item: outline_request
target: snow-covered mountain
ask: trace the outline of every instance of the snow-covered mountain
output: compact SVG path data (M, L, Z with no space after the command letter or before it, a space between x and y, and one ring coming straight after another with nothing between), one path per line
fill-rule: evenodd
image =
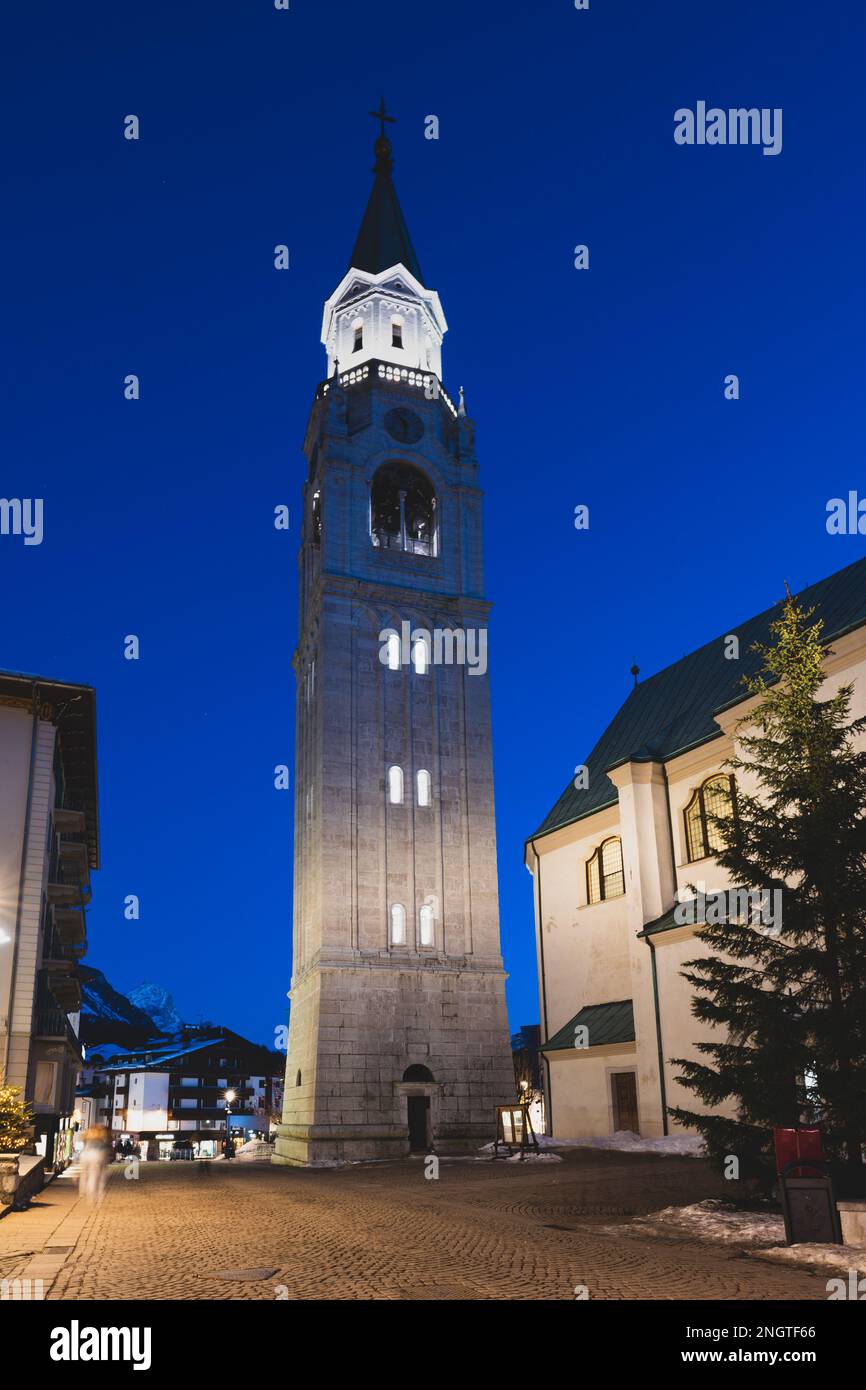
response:
M156 1025L159 1031L169 1034L174 1034L182 1028L183 1022L175 1007L172 995L164 988L151 982L144 982L130 991L127 997L131 1004L148 1015Z
M87 1043L110 1041L134 1045L162 1031L161 1026L143 1009L113 988L100 970L79 964L76 972L82 988L81 1027L81 1039Z

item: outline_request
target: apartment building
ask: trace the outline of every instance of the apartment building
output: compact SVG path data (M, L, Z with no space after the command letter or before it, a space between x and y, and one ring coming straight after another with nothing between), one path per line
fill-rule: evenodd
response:
M9 1084L21 1087L36 1116L36 1146L48 1169L63 1167L70 1157L75 1123L75 1087L83 1059L77 1029L81 992L74 968L87 949L86 908L91 896L91 873L99 867L99 842L95 694L91 687L11 672L0 672L0 1073Z

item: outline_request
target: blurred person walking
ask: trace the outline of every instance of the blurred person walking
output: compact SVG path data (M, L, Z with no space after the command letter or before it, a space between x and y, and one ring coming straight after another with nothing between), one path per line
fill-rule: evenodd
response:
M107 1179L107 1169L112 1153L108 1129L101 1125L93 1125L86 1130L84 1148L80 1157L79 1190L80 1195L86 1197L90 1204L98 1204L102 1199Z

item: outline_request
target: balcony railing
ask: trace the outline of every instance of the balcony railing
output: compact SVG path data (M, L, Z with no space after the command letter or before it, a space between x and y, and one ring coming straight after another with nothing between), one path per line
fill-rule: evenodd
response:
M79 1057L83 1056L82 1047L66 1015L60 1008L37 1007L34 1017L34 1037L43 1040L54 1040L61 1039L71 1046Z
M373 360L339 373L339 385L345 390L374 380L391 383L423 393L427 399L441 399L453 417L457 417L457 409L434 373L420 369L409 368L378 360ZM333 378L321 383L317 390L317 398L324 398L333 384Z

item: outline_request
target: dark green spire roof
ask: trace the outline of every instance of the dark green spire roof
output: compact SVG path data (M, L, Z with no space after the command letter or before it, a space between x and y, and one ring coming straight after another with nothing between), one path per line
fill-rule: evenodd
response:
M375 142L375 180L351 258L349 267L377 274L395 264L402 263L420 283L424 283L423 276L395 190L391 174L393 163L390 141L382 134Z

